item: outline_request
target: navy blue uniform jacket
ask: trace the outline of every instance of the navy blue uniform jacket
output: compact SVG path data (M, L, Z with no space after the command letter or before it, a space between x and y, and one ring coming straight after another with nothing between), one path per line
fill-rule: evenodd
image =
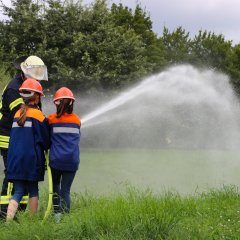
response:
M80 129L81 123L80 119L77 115L73 113L71 114L65 113L59 118L56 117L56 113L49 115L48 119L50 126L51 140L51 144L49 157L50 165L52 168L64 171L75 171L78 169L80 161L80 151L79 147L80 141Z
M10 138L9 148L7 160L7 180L17 180L40 181L44 181L45 165L45 157L44 150L48 149L50 144L49 125L47 120L41 111L37 109L33 108L29 108L26 113L27 117L26 121L23 127L22 127L17 124L20 114L20 110L17 111L14 117Z
M24 104L23 100L19 93L19 89L23 82L23 78L19 75L10 81L10 82L6 87L3 92L2 97L2 102L0 102L0 148L2 149L6 149L7 151L9 144L10 134L12 126L14 116L18 109L20 108L21 104Z

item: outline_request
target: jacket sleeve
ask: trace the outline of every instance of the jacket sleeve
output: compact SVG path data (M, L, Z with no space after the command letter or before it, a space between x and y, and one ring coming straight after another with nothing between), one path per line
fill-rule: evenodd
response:
M6 101L7 106L9 107L9 111L12 117L14 117L15 114L20 107L22 103L23 105L24 103L24 102L19 93L17 90L13 89L9 88L11 89L7 89L4 93Z

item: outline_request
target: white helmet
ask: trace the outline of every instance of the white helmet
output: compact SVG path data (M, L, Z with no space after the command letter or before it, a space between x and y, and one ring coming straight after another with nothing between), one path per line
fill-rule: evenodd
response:
M43 80L48 80L48 76L47 67L44 63L39 57L35 56L29 56L25 61L20 64L21 69L26 77L29 78L27 77L33 78L40 81Z

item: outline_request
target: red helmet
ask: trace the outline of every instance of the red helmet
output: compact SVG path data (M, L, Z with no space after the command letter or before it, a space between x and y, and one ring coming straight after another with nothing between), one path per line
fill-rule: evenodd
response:
M65 87L61 87L63 88L58 89L55 94L54 97L53 101L55 102L56 101L60 99L66 98L70 99L75 100L75 98L72 92L69 88Z
M40 83L36 80L31 78L27 78L23 83L19 89L20 93L21 92L24 90L31 92L35 92L41 94L39 95L44 96L43 91L43 89Z

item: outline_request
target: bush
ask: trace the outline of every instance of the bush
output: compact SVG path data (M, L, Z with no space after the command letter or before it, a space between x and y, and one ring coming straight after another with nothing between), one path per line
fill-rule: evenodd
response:
M0 91L2 92L7 83L9 82L10 78L9 74L5 72L7 71L6 70L4 66L0 66Z

